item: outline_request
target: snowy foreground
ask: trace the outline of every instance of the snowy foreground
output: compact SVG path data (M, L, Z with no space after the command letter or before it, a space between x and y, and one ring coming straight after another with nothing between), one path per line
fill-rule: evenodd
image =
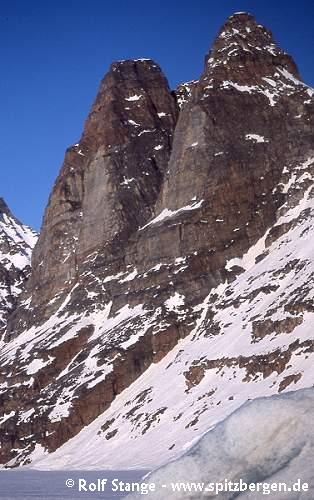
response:
M268 493L268 498L299 500L314 498L314 389L306 389L267 398L261 398L244 405L203 437L199 442L180 458L162 467L147 477L146 482L156 483L156 492L150 493L145 497L163 500L167 498L175 499L210 498L229 499L238 497L250 499L267 498L267 494L252 492L236 493L232 492L215 494L210 492L202 493L171 492L171 482L197 482L212 483L226 480L235 482L241 479L247 483L255 482L276 483L284 482L290 487L300 479L302 483L308 483L308 491L279 493ZM144 498L140 495L132 495L127 498L137 499ZM167 485L167 490L160 485Z

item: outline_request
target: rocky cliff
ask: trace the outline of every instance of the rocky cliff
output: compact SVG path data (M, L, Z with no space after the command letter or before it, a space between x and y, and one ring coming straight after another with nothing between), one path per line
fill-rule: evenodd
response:
M121 61L112 65L101 86L79 142L68 149L47 206L42 230L32 258L32 273L16 310L10 316L1 349L3 429L0 457L2 463L12 467L36 459L46 467L104 466L121 467L155 465L181 452L183 447L248 399L296 387L312 385L313 260L311 254L313 236L313 190L314 146L313 91L302 82L292 59L276 46L271 34L247 14L237 14L227 19L206 59L203 75L171 92L159 67L151 60ZM114 451L126 447L126 436L131 444L123 455ZM59 449L47 458L37 458Z

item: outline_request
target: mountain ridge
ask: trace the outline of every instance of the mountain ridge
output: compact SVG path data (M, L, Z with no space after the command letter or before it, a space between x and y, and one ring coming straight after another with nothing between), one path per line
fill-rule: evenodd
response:
M30 273L31 253L37 239L37 234L27 226L23 225L19 220L14 217L4 199L0 196L0 329L4 327L8 316L12 310L16 307L17 298L22 291Z

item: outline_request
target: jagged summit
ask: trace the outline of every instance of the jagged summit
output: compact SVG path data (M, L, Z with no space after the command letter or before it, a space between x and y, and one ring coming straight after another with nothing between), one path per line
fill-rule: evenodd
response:
M0 197L0 214L2 213L11 214L10 210L6 202L5 202L4 198Z
M126 88L130 88L132 84L140 82L145 86L145 81L147 87L147 82L155 81L158 74L164 78L160 67L153 59L129 59L125 60L116 61L112 63L106 76L107 81L111 79L114 82L123 80Z
M0 221L2 221L2 226L0 230L4 231L4 228L7 232L7 228L8 224L10 225L14 224L16 228L21 227L24 233L24 228L25 230L25 234L34 234L37 239L37 234L31 229L23 224L22 223L12 212L10 208L7 203L3 197L0 197ZM33 241L30 246L34 246Z
M91 149L97 139L97 147L101 144L104 148L113 150L114 146L121 146L125 139L125 135L132 130L138 134L143 130L150 130L159 126L161 117L163 122L174 125L175 108L168 83L159 66L152 59L140 59L119 61L112 63L102 82L91 112L86 122L84 132L80 142L88 144ZM159 117L156 112L162 107L166 113ZM169 107L172 108L169 114Z
M188 102L192 102L194 98L198 100L201 94L205 100L208 95L212 95L213 90L237 91L258 94L264 99L265 103L274 107L279 100L292 94L302 92L306 98L306 92L311 96L311 90L302 82L296 65L291 56L281 49L276 43L270 30L259 24L251 14L244 12L240 12L232 15L228 18L218 33L213 45L205 59L204 71L199 80L194 81L179 85L176 91L177 98L180 108Z
M257 23L253 15L246 13L236 13L228 18L220 30L213 47L213 53L217 47L217 50L224 47L225 51L232 44L234 51L240 48L248 51L251 50L267 50L274 55L282 51L275 44L271 31L267 29L262 25Z
M31 251L35 244L37 239L37 235L35 231L20 222L12 213L4 199L0 197L0 246L2 243L2 249L6 259L21 269L26 266L17 265L17 261L13 256L17 253L21 253L27 257L25 264L30 265L30 259ZM2 258L4 256L0 254ZM3 265L3 258L2 263Z
M236 13L229 17L220 30L206 61L205 70L205 75L221 80L231 78L232 76L242 83L255 83L260 82L262 77L273 76L278 68L285 69L296 78L300 79L297 67L291 57L278 47L274 40L271 32L255 20L254 16L247 13Z
M149 58L140 58L138 59L131 59L119 60L112 62L110 66L110 70L114 70L118 68L122 68L130 66L139 67L152 67L157 68L161 70L159 66L153 59Z

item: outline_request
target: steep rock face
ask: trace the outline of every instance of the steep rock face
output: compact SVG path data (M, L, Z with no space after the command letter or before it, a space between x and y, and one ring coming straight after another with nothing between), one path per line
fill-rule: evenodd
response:
M217 38L200 80L179 87L174 98L158 68L152 61L127 61L114 64L103 82L80 142L69 149L48 204L40 240L34 252L32 278L16 312L12 314L1 350L3 430L1 461L11 466L26 462L35 445L52 452L74 435L78 436L59 450L68 457L70 467L77 465L73 445L85 453L76 455L79 466L88 463L88 451L83 445L95 437L93 460L100 466L127 467L136 460L137 465L154 465L180 452L183 446L249 398L310 383L311 323L311 272L308 264L312 239L313 91L300 81L293 60L276 46L269 32L248 15L241 14L230 17ZM128 434L135 444L122 457L113 454ZM292 312L288 316L284 307L288 304Z
M81 141L67 150L63 166L49 201L39 242L34 253L33 262L32 286L35 290L34 304L48 301L60 287L60 282L66 282L70 285L80 273L83 261L96 250L107 256L114 255L133 232L151 216L168 162L177 112L175 101L169 90L167 82L158 66L151 60L115 62L101 84L97 97L86 123Z
M231 17L222 29L206 62L205 72L191 94L190 100L184 107L178 120L169 167L169 174L165 180L157 206L157 213L163 212L164 206L173 211L201 202L200 210L204 216L203 231L206 235L201 245L218 253L221 261L221 252L232 254L241 253L257 239L269 225L275 222L276 210L284 201L283 193L273 191L280 181L284 165L307 158L312 145L313 121L312 107L306 86L296 80L297 72L291 58L275 46L269 32L257 24L251 16L243 14ZM195 232L190 239L194 250L198 250L199 228L195 225L190 229ZM233 231L240 225L241 231ZM233 248L226 252L226 246Z
M17 299L22 290L29 275L31 255L32 251L37 239L36 233L26 226L22 224L15 218L2 198L0 198L0 331L5 326L7 317L11 310L15 307Z

